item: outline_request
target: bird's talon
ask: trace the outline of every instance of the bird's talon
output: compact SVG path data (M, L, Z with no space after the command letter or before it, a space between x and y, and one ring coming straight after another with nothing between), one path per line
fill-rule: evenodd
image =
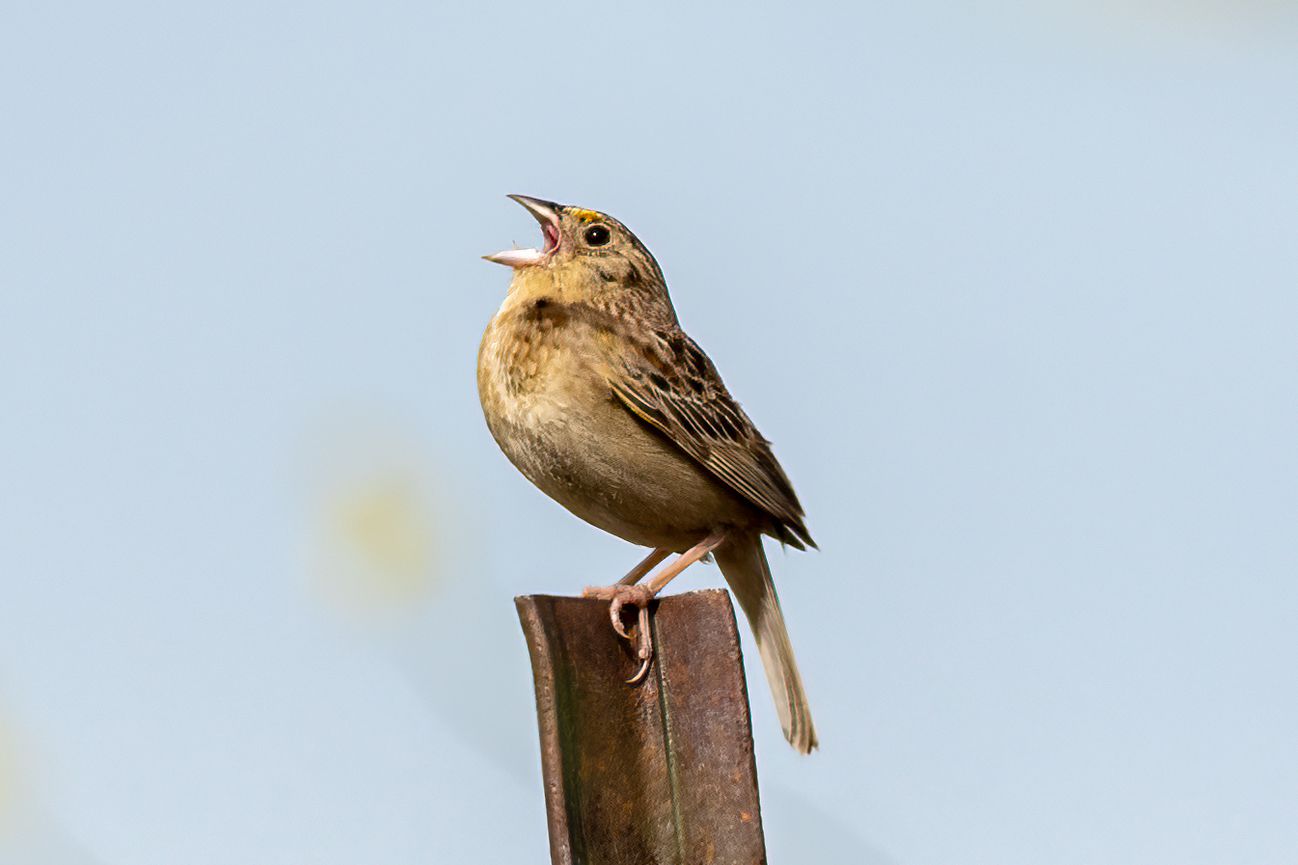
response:
M650 630L650 618L647 604L639 609L638 625L640 645L637 654L642 659L646 659L652 657L652 638Z
M625 681L627 685L634 685L640 682L647 674L652 662L652 657L644 659L639 669L633 676Z
M613 630L622 638L628 641L633 639L632 635L625 628L622 622L622 603L615 599L610 605L610 614Z
M633 678L626 680L628 684L635 684L644 678L652 662L653 654L649 605L655 593L643 585L616 584L604 587L588 587L583 592L583 597L609 600L609 615L613 629L618 636L636 646L636 657L642 664ZM623 621L623 612L629 605L637 610L636 627L629 631Z
M654 655L648 608L647 605L640 608L638 623L636 655L641 664L636 674L627 680L627 684L636 684L644 679L650 668Z

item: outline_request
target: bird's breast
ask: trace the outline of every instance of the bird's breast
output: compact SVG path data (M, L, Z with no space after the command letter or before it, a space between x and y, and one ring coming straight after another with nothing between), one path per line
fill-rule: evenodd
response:
M481 402L494 434L496 422L524 428L535 428L561 422L582 388L588 386L589 371L583 369L577 348L570 342L573 334L563 333L550 320L527 318L502 310L487 328L479 351L478 380Z
M551 325L540 324L536 316L518 315L502 308L485 333L479 354L478 376L481 401L488 426L505 455L536 486L582 519L634 543L682 549L698 539L698 534L718 524L740 524L746 520L746 507L675 447L643 426L614 396L602 371L607 361L607 346L601 343L601 332L586 322L550 315L540 317Z

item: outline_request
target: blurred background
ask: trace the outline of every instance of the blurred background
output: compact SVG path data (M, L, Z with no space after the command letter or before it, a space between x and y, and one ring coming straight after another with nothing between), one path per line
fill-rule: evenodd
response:
M1298 7L1280 2L961 4L567 4L7 2L0 22L0 862L30 864L548 862L530 669L511 599L522 592L568 593L621 576L641 552L577 521L532 488L501 456L481 421L474 376L476 345L510 278L478 255L539 240L537 225L503 195L516 192L602 209L627 222L661 260L680 314L769 439L798 487L822 552L771 555L821 734L823 750L803 760L784 744L761 675L749 668L770 861L899 865L962 863L1278 863L1298 851ZM719 584L715 568L693 568L677 589Z

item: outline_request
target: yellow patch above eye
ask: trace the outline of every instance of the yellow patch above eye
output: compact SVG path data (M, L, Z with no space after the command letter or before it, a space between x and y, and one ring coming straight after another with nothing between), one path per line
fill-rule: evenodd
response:
M584 222L594 222L602 220L604 217L599 213L591 210L575 208L570 211L572 216Z

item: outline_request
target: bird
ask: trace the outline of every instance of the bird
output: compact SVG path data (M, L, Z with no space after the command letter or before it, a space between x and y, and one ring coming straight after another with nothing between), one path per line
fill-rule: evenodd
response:
M681 327L660 266L644 244L623 224L605 213L522 195L509 195L541 224L541 248L507 250L482 257L514 271L506 296L485 330L478 353L477 382L486 425L506 457L528 480L578 518L651 552L615 585L585 588L584 596L608 600L613 629L635 644L641 667L628 683L642 679L652 661L648 603L677 575L697 561L713 557L751 626L786 740L804 755L819 743L762 540L765 535L800 550L816 546L806 526L804 510L771 447L727 389L712 361ZM639 623L628 632L621 618L626 607L635 609Z

